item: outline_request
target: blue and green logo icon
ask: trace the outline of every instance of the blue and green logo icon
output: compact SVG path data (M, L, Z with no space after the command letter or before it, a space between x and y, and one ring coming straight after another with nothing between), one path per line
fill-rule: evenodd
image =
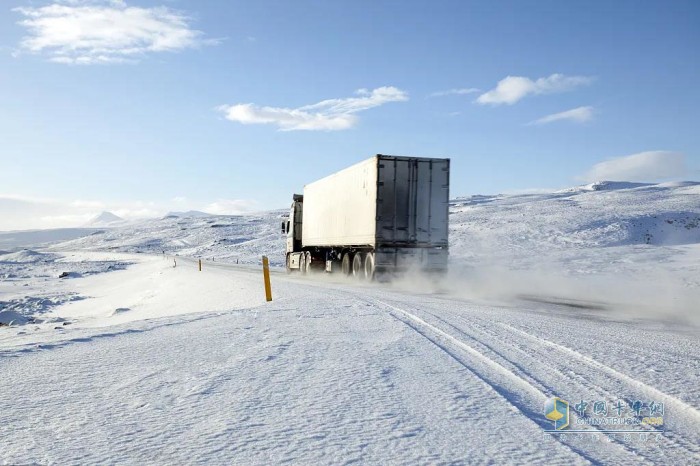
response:
M544 414L547 419L553 421L555 430L561 430L565 428L569 425L569 404L568 402L557 397L553 397L545 402L544 409Z

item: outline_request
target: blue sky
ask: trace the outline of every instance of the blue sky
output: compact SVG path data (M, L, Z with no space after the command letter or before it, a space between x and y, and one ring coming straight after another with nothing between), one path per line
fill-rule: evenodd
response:
M700 3L693 1L482 1L361 1L9 0L0 9L0 213L15 212L0 221L0 229L75 225L106 208L128 217L158 215L168 210L198 209L221 213L285 207L303 185L376 153L452 158L452 196L563 187L591 181L594 175L633 180L699 179L699 149Z

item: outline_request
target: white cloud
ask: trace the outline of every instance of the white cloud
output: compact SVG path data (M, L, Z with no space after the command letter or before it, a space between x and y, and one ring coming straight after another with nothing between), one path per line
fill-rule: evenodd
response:
M684 154L670 151L649 151L611 159L594 165L588 173L581 178L588 182L605 181L603 180L620 181L649 182L684 176L687 172Z
M534 81L526 77L514 76L509 76L499 81L495 88L479 96L475 101L480 104L489 104L494 105L507 104L512 105L528 95L533 94L548 94L569 91L577 87L590 84L594 79L590 77L580 76L566 76L562 74L553 74L548 77L540 78Z
M202 208L203 211L211 214L220 215L234 215L252 211L257 204L255 201L249 200L234 200L220 199Z
M481 90L477 88L456 88L454 89L450 89L448 90L435 92L430 94L429 97L439 97L451 95L465 95L475 93Z
M27 29L28 35L23 38L20 45L22 50L32 53L47 55L52 62L71 64L84 64L132 62L146 54L157 52L171 52L216 42L202 39L203 33L190 27L188 17L181 13L162 6L149 8L131 7L121 0L65 0L40 7L22 7L13 9L25 17L18 23Z
M362 89L356 91L357 97L338 99L329 99L313 104L295 108L259 106L251 103L230 105L224 105L218 108L225 116L229 120L245 124L276 124L282 131L305 130L321 130L330 131L347 129L355 125L358 120L355 113L370 109L390 102L407 101L408 97L407 93L395 87L387 86L372 90Z
M48 215L40 217L38 225L41 225L32 228L42 229L61 228L69 225L72 226L81 226L85 225L96 216L88 214L77 214L55 215Z
M593 107L589 106L584 106L557 113L548 115L529 123L531 125L537 125L551 123L551 122L567 120L579 123L583 123L589 121L593 118Z
M79 208L101 209L105 209L105 205L102 201L86 200L75 200L70 203L70 205Z

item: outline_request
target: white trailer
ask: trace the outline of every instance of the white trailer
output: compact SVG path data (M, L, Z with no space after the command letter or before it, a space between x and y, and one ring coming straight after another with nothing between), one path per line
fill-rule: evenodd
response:
M286 262L288 271L299 270L304 274L314 269L330 272L340 271L360 278L371 279L377 274L400 272L414 267L431 272L445 272L447 267L448 240L449 159L390 156L380 154L305 186L303 195L294 195L289 220L282 223L282 231L287 234L287 253Z

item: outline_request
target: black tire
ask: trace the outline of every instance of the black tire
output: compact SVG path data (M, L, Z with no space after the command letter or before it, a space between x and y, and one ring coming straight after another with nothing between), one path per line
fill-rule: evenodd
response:
M374 252L370 252L365 255L364 264L364 278L369 281L373 281L375 273L375 256Z
M354 256L352 264L352 274L354 278L360 279L364 279L364 266L363 268L364 256L365 254L357 252Z
M291 266L290 265L291 259L291 255L288 253L286 256L286 273L288 274L292 272Z
M307 251L305 254L305 269L304 273L307 274L311 272L312 268L312 260L311 253Z
M343 254L341 265L342 265L342 274L346 276L350 275L352 271L352 254L349 252L347 252Z
M301 274L305 275L307 271L306 266L306 255L307 254L304 253L300 254L300 257L299 262L300 260L299 269L301 273Z

